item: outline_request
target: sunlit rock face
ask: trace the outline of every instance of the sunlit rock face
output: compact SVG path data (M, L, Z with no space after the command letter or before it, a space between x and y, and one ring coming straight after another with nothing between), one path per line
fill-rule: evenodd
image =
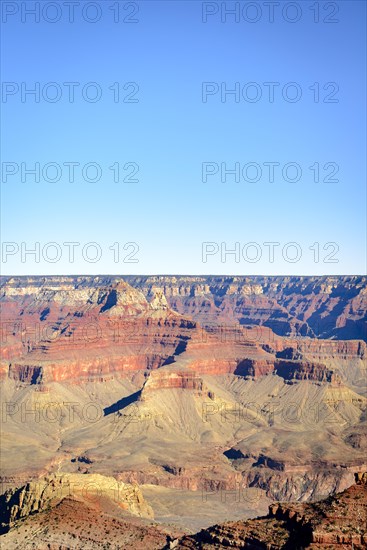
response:
M119 506L135 515L150 518L154 516L151 508L145 501L139 487L119 482L112 478L96 474L86 477L81 474L64 474L48 476L29 483L23 487L11 489L1 496L1 528L5 529L12 526L16 521L31 514L45 510L49 506L55 506L66 497L92 501L96 501L104 499L113 501Z
M9 514L17 522L31 522L33 517L19 513L20 501L33 505L25 487L38 480L62 476L102 476L127 484L139 484L147 504L165 525L172 522L186 532L222 522L223 518L237 520L264 515L272 501L309 503L352 486L355 472L366 472L367 443L365 425L367 405L366 374L366 343L359 335L365 321L365 279L358 277L126 277L32 277L3 279L0 294L2 351L0 368L2 397L2 481L11 491ZM88 514L88 506L76 492L50 509L66 519L79 509L84 522ZM163 536L154 530L143 533L140 523L133 535L160 544ZM141 517L138 513L121 502L117 509ZM246 494L233 504L227 493L237 498L237 490ZM116 532L109 519L103 516L109 530ZM35 511L40 514L48 513L41 504Z
M323 338L354 339L366 339L366 322L367 300L366 277L360 276L288 277L284 276L266 277L223 277L219 276L183 277L156 276L138 277L128 276L126 280L147 295L151 290L160 288L167 298L169 305L182 314L189 314L204 324L217 323L231 323L234 319L243 324L268 326L277 334L284 336L298 335Z
M367 529L365 520L365 510L367 502L367 487L361 480L366 474L358 473L357 483L340 493L326 500L313 504L295 504L291 505L278 502L270 505L268 514L261 518L247 521L223 523L201 531L195 535L181 538L177 540L176 548L202 548L208 550L232 547L254 549L267 548L273 550L302 547L316 550L346 548L350 547L359 550L366 548L367 542Z

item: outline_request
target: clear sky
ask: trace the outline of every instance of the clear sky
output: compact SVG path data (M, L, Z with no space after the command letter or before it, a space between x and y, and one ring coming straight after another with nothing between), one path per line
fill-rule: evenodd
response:
M37 2L2 2L2 126L2 247L1 270L3 274L135 274L356 274L365 273L366 175L365 102L366 2L276 2L272 23L267 2L225 2L222 6L240 9L234 16L221 11L222 2L179 1L105 2L74 2L74 22L70 22L70 5L66 2L39 2L39 23L26 9L34 8ZM39 181L25 170L33 167L39 162ZM70 82L74 82L74 103L69 100ZM273 82L274 100L269 102L269 82ZM25 91L39 86L39 98ZM70 179L71 163L76 162L74 182ZM274 178L269 178L269 163L274 163ZM39 256L25 253L39 246ZM236 167L237 175L224 173ZM93 103L96 92L102 96ZM224 93L236 89L236 95Z

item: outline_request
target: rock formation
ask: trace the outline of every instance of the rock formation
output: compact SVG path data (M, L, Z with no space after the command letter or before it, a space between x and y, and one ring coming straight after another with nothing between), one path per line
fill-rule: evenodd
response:
M261 515L272 500L307 503L347 489L353 482L353 471L365 472L367 445L365 426L367 406L366 371L366 344L361 334L366 315L365 277L126 277L55 277L3 278L0 292L2 353L0 367L2 398L2 478L7 518L4 524L22 519L22 509L44 510L51 502L53 513L74 509L76 501L88 506L80 494L67 494L68 504L55 500L51 489L60 476L80 476L84 479L103 476L121 483L139 483L152 500L152 507L163 520L193 531L219 521ZM242 499L235 508L225 495L238 490L257 497ZM32 501L33 484L44 478L44 496ZM139 508L124 509L135 515Z
M49 476L32 481L22 487L10 489L0 496L1 523L0 528L5 531L12 527L17 521L37 512L41 512L60 503L66 497L81 500L94 506L101 500L110 501L122 509L130 512L135 515L150 518L154 516L151 508L145 501L139 487L120 482L113 478L95 474L90 475L76 474L62 474Z
M292 277L281 276L269 277L254 276L250 277L232 277L214 276L208 277L130 276L125 279L133 286L147 295L152 287L161 289L167 298L170 307L183 314L188 314L205 325L215 323L230 324L234 319L243 324L255 325L262 324L271 328L276 334L284 335L314 336L324 338L336 337L340 339L366 339L366 312L367 308L366 277L358 276Z
M367 526L366 522L367 500L367 473L357 473L356 478L356 484L326 500L311 504L286 504L277 503L270 505L268 516L242 522L230 522L203 530L194 536L184 537L175 541L175 548L181 549L198 548L205 550L226 548L230 547L239 548L274 550L302 548L309 548L313 550L352 548L356 550L361 550L367 547Z

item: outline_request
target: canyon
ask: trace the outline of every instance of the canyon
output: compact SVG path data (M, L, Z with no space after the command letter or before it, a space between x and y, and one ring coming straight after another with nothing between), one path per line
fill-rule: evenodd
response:
M366 277L233 277L137 276L118 277L102 276L2 277L0 299L2 349L0 371L2 408L1 435L2 527L10 544L16 530L33 529L31 524L49 515L67 523L74 513L86 522L91 504L78 490L55 498L53 486L87 479L104 487L113 481L119 487L133 488L134 499L114 501L108 491L92 503L91 517L100 517L114 536L110 548L120 547L116 541L123 525L128 526L135 541L146 540L146 548L199 544L194 534L229 520L235 533L237 522L256 521L248 518L267 517L266 525L285 520L278 508L265 517L271 503L279 501L296 516L301 508L316 517L315 504L347 490L356 501L364 483L354 484L355 477L366 472L367 435L366 340L367 301ZM38 499L35 487L42 487L43 499ZM83 548L95 544L85 538ZM266 548L262 543L253 542L253 547ZM332 534L321 543L334 540Z
M309 504L287 504L277 503L270 506L268 514L261 518L240 522L230 522L203 530L193 536L176 539L176 548L201 548L205 550L233 547L240 548L275 550L298 548L309 548L314 550L351 548L361 550L367 547L367 528L366 524L367 502L367 473L355 474L355 484L344 491L317 503Z

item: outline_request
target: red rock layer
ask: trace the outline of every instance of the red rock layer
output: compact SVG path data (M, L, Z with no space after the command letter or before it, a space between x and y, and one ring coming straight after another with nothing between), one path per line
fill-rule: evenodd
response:
M287 504L277 503L270 505L268 516L252 520L225 523L205 529L193 536L187 536L177 540L175 548L181 548L192 549L200 547L204 550L228 548L228 547L271 550L284 550L288 548L309 548L314 550L352 548L359 550L365 549L367 545L366 509L367 505L367 488L365 477L343 492L316 503L310 504Z
M287 380L308 380L338 384L338 377L323 365L320 358L324 355L340 358L364 357L366 346L362 341L321 341L309 338L298 340L276 337L271 329L264 327L224 326L212 325L205 329L192 320L181 316L169 309L161 291L154 293L151 287L147 296L154 295L150 302L139 289L135 289L122 280L102 286L99 279L83 280L68 278L53 278L42 283L36 278L29 281L10 281L4 285L2 301L2 334L3 346L0 378L8 376L19 383L30 384L70 381L78 382L90 378L104 380L115 375L131 377L134 373L154 370L170 362L177 362L181 356L185 358L184 366L200 374L219 375L232 373L257 378L274 372ZM260 309L262 298L260 288L247 289L238 282L230 288L224 286L216 291L234 299L252 292ZM195 298L210 291L209 286L193 293ZM230 307L226 313L233 314L232 323L239 321ZM313 360L305 359L304 354L312 356Z

